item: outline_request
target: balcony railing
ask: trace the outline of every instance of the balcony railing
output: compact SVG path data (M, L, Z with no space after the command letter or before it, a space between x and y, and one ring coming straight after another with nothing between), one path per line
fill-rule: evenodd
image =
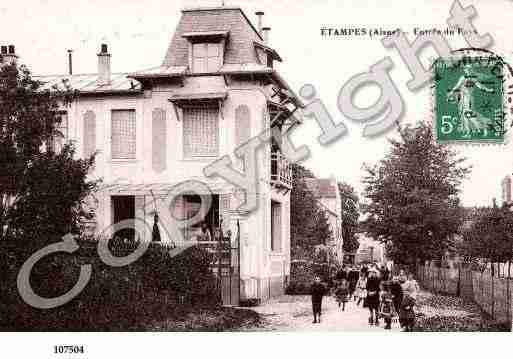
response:
M271 152L271 184L278 186L285 187L291 190L292 186L292 168L290 163L284 155L279 152Z

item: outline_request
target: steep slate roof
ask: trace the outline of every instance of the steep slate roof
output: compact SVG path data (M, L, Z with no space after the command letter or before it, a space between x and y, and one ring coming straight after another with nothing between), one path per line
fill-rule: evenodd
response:
M308 189L318 198L336 198L336 194L338 189L336 185L333 184L331 179L323 179L309 178L305 180Z
M41 88L43 90L51 90L53 86L57 86L59 89L64 90L66 82L73 90L77 90L83 93L136 93L141 91L141 86L139 82L133 79L128 78L126 73L115 73L111 75L111 82L107 85L101 85L97 83L98 74L85 74L63 75L32 76L34 79L42 82L43 84Z
M254 47L254 42L261 42L262 38L239 7L223 7L221 8L204 8L188 9L182 10L182 16L175 31L162 64L164 66L188 66L188 40L182 36L187 33L198 32L214 32L229 31L229 37L226 45L224 63L229 64L256 63L256 55Z

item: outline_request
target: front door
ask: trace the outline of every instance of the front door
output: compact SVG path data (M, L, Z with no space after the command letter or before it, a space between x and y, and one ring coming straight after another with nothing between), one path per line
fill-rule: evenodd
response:
M125 220L133 220L135 217L135 196L111 196L112 203L113 215L113 223L118 223ZM135 236L135 231L132 224L132 228L124 228L117 231L113 236L123 240L134 240Z

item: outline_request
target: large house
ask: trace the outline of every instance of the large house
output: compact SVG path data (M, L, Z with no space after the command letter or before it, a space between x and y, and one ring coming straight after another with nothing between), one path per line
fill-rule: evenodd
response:
M218 177L205 177L203 169L218 158L227 155L241 171L244 167L243 161L234 155L235 148L269 128L283 133L299 121L291 112L303 105L274 67L275 62L283 60L266 40L269 28L262 27L262 12L258 12L259 26L255 28L243 11L236 7L184 9L160 66L148 70L129 73L117 73L111 70L111 55L106 44L102 44L98 55L98 72L91 74L68 74L36 77L48 88L67 85L79 91L79 97L68 107L62 109L63 120L60 129L66 141L73 141L81 158L97 152L92 178L102 178L102 187L95 194L91 205L95 215L91 230L97 235L107 234L106 229L121 221L142 217L152 227L154 223L153 199L164 198L178 184L192 179L206 183L211 192L206 194L182 193L174 198L170 209L176 218L189 218L195 215L205 194L213 203L201 222L183 229L184 237L192 239L201 224L216 239L215 232L230 237L233 250L227 271L231 279L222 291L225 304L236 304L245 299L265 299L283 293L290 271L290 209L291 169L277 142L271 141L257 152L259 168L257 193L241 193L239 188ZM247 196L256 196L258 208L250 212L238 211L239 206ZM165 227L160 229L162 242L173 241Z
M329 243L326 243L332 250L340 264L342 264L344 256L343 249L342 223L341 212L341 198L336 179L333 177L320 179L314 178L308 178L304 180L309 190L316 198L318 203L325 212L333 237Z

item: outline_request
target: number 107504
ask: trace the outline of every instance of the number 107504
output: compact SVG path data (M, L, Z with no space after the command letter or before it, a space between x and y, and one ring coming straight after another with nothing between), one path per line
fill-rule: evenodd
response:
M84 348L83 346L75 345L62 345L58 346L54 346L54 354L83 354L84 352Z

